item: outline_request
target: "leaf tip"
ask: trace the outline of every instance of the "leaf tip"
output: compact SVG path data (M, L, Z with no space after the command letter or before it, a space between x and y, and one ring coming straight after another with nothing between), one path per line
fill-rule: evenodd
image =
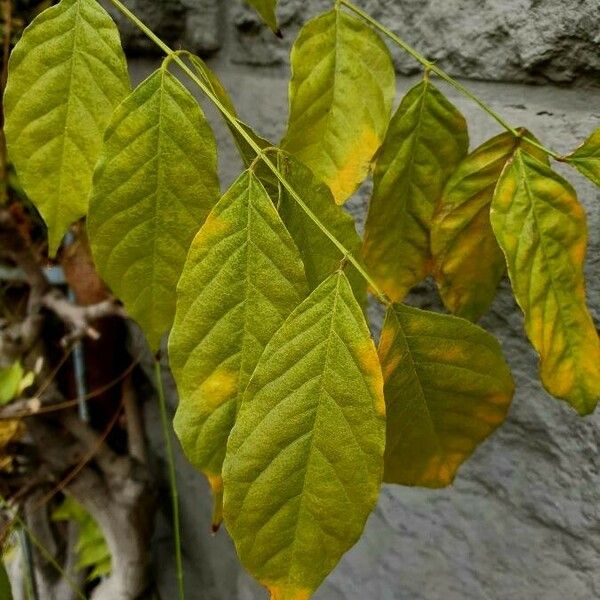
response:
M217 475L207 474L207 478L210 485L213 496L213 509L211 527L212 534L215 535L219 530L223 520L223 480L221 475Z

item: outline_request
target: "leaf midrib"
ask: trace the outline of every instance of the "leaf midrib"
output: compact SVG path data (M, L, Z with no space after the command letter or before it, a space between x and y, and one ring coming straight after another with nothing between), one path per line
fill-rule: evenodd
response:
M413 104L418 104L417 125L413 128L409 143L410 153L408 164L400 172L399 177L395 178L399 185L391 188L400 187L404 193L396 192L399 196L403 197L402 201L399 203L401 211L404 215L416 218L412 210L408 211L414 204L414 200L410 191L412 185L415 156L415 150L418 144L423 124L423 114L430 83L426 78L422 82L422 90L419 96ZM389 171L391 167L398 157L397 151L385 171ZM399 120L404 119L411 107L408 107L406 111L399 118ZM379 200L381 202L388 198L390 194L387 194ZM380 180L380 186L385 176L385 173ZM404 223L399 223L399 227L404 228ZM416 219L421 226L420 219Z
M77 45L77 39L81 23L81 0L76 0L76 5L75 24L73 32L73 40L71 45L71 49L68 68L69 72L67 86L68 91L66 105L65 115L62 128L64 133L61 137L61 141L60 164L58 198L62 200L63 194L63 186L65 173L64 168L65 161L64 161L66 142L69 130L68 126L71 107L71 99L72 95L71 91L73 80L74 63L77 55L76 49ZM55 228L59 221L59 211L60 201L54 203L52 212L53 216L52 223Z
M429 407L424 389L421 383L421 379L417 368L417 364L413 357L413 350L404 331L404 327L400 317L396 311L397 310L392 309L392 313L397 324L398 328L397 330L402 337L408 351L408 356L410 364L410 367L418 384L419 394L426 412L428 418L431 425L431 429L439 451L444 456L444 462L447 467L449 466L446 449L442 441Z
M153 291L157 288L156 281L156 264L158 235L157 234L157 216L159 209L159 191L162 187L163 181L163 161L161 160L162 150L162 116L164 104L166 70L162 68L159 92L159 106L157 128L157 151L156 156L158 164L156 175L156 187L153 196L153 210L152 227L153 231L152 242L152 272L150 286ZM150 321L155 334L158 330L156 327L156 302L152 302L150 307L151 315ZM154 292L151 297L154 298ZM160 315L158 320L160 321Z
M297 552L296 547L297 533L302 515L304 511L303 505L304 501L307 476L315 450L314 433L316 424L319 417L319 412L322 406L322 396L324 392L327 393L323 385L323 381L325 374L328 370L328 366L331 346L331 342L334 336L334 324L340 293L339 289L342 276L338 276L336 284L334 300L332 308L324 360L322 372L319 376L319 387L318 398L319 398L310 429L310 445L306 461L306 465L302 482L302 487L299 493L299 503L293 537L290 566L286 580L288 586L292 581L292 571Z
M550 267L551 263L548 259L545 238L543 234L544 229L540 228L539 219L536 210L536 201L529 184L526 167L520 151L517 151L516 154L523 183L524 189L531 207L531 211L539 237L539 246L543 255L545 265L547 265L546 270L552 292L556 299L561 322L565 337L569 339L569 347L576 350L579 345L580 340L576 340L573 346L573 336L574 330L570 327L565 326L563 299L563 294L558 292L554 279L553 272ZM586 395L578 382L577 386L581 400L585 400ZM574 371L578 374L578 370L575 367ZM529 303L529 290L528 292L528 305ZM576 381L579 381L579 377L576 377ZM572 360L573 364L577 362Z

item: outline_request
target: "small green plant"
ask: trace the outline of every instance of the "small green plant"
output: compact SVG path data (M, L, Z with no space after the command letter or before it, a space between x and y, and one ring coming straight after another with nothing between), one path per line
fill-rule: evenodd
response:
M78 527L76 548L77 556L77 563L76 568L81 571L89 571L88 580L92 580L108 575L111 571L111 555L99 525L89 513L70 496L66 496L58 507L53 511L52 519L57 522L74 522Z
M450 485L460 466L505 418L515 389L498 341L473 322L485 313L507 268L517 302L525 314L526 333L540 356L540 377L547 390L583 415L593 412L600 395L600 342L586 305L583 269L586 247L586 219L572 186L550 167L550 158L570 164L600 186L600 129L569 156L560 156L523 129L514 128L455 80L349 1L337 0L329 11L307 22L291 49L290 122L279 145L263 139L237 118L233 102L217 78L200 59L184 51L173 52L118 0L111 2L167 55L161 67L132 92L116 26L96 0L62 0L35 19L13 51L4 102L9 155L23 188L46 221L51 255L74 220L85 217L96 267L158 354L162 337L169 332L169 361L181 397L174 426L188 459L207 476L215 495L214 526L223 518L243 563L277 600L307 600L359 537L383 482L434 487ZM219 108L247 168L223 195L217 175L217 146L209 123L198 103L171 70L173 64ZM470 153L466 120L434 83L437 77L471 98L506 130ZM393 62L381 34L423 64L423 80L407 93L392 117L396 89ZM363 242L342 206L372 170L374 185ZM411 288L433 274L450 315L418 310L402 303ZM387 310L377 351L364 316L367 289ZM275 0L250 1L274 32L278 31ZM178 531L175 473L171 470L176 535ZM184 595L179 554L180 595Z

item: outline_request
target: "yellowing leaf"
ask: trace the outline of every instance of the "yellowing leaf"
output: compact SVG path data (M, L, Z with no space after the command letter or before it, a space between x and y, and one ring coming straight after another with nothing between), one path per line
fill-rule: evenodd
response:
M505 255L515 296L525 315L525 327L529 338L540 355L540 371L543 384L552 395L567 401L582 415L594 410L600 396L600 342L586 305L583 269L587 242L585 213L577 200L575 191L566 181L547 166L518 149L513 160L506 168L498 184L492 204L491 220L494 232Z
M237 112L232 100L228 92L218 77L206 64L202 59L190 53L185 53L195 69L198 75L209 88L229 113L237 119L238 123L261 149L273 146L272 143L256 134L249 125L239 120ZM246 140L227 118L222 115L223 119L231 134L238 149L240 155L245 165L249 167L256 157L256 153Z
M252 575L269 588L273 600L306 600L360 536L367 518L376 503L382 474L385 426L381 370L362 312L343 272L329 277L293 312L266 347L244 395L241 409L229 441L224 468L225 520L242 562Z
M302 191L302 198L307 206L334 236L356 257L360 255L361 240L356 231L354 220L349 214L336 204L328 187L317 179L310 169L293 156L283 151L278 151L277 166L294 189ZM276 199L280 215L298 248L302 257L310 290L314 289L340 267L343 256L337 248L282 186L279 186L279 193ZM366 304L366 285L364 279L351 264L345 270L359 303ZM260 171L265 171L269 180L273 178L264 166Z
M264 21L271 29L275 33L279 34L276 12L277 0L246 0L246 2L256 10Z
M235 419L238 401L266 344L285 319L307 294L306 280L300 256L263 186L251 172L245 172L216 205L193 243L178 286L176 318L169 340L170 362L180 398L174 424L185 453L193 465L207 475L217 496L221 493L221 471L227 440Z
M571 164L584 175L597 185L600 186L600 128L593 132L585 142L571 154L565 157L565 161Z
M468 136L466 123L462 115L426 78L407 93L392 120L378 158L374 174L374 187L365 228L363 253L368 270L378 284L393 301L401 301L412 287L430 273L432 265L430 246L430 230L434 208L449 177L466 154L468 147Z
M292 76L290 87L290 110L289 125L283 144L283 148L294 154L329 186L337 203L342 203L351 196L368 173L371 160L382 142L388 124L395 87L394 69L388 49L375 32L362 21L339 10L332 10L308 22L304 27L294 45L291 56Z
M13 458L5 452L7 446L21 437L24 432L24 427L21 421L17 420L0 420L0 474L3 471L9 471L12 467Z
M101 148L103 134L113 110L129 90L127 69L117 30L111 18L95 0L63 0L58 4L41 13L27 29L11 54L9 79L4 99L6 119L5 129L10 159L14 163L20 183L43 217L49 229L49 248L51 255L55 254L69 225L86 214L93 170Z
M387 412L387 432L384 481L392 483L436 488L450 485L460 465L472 454L476 447L504 421L514 392L514 384L498 343L493 337L482 329L460 318L428 312L402 305L395 305L388 310L380 339L379 354L384 375Z
M161 337L171 325L175 310L174 290L182 270L190 243L219 197L216 149L214 137L202 111L193 97L167 70L160 69L143 82L118 108L108 128L104 148L95 174L88 224L88 230L95 262L100 274L124 303L130 315L139 322L153 350L158 350Z
M547 157L539 150L507 132L490 139L467 156L452 175L446 186L433 218L431 233L431 248L434 260L434 272L442 299L446 307L459 316L475 321L484 314L495 296L498 285L506 270L505 261L492 230L490 220L490 206L496 185L505 166L519 147L523 147L531 154L547 162Z

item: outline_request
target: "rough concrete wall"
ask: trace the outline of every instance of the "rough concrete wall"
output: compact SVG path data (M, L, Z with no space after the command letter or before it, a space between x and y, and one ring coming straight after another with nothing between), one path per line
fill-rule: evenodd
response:
M437 492L386 485L361 541L348 553L317 594L317 600L561 600L593 600L600 597L600 414L581 419L564 404L549 398L538 382L536 356L523 335L522 319L505 281L483 325L500 339L517 381L517 392L507 423L473 455L451 488ZM600 46L588 33L598 21L600 1L510 0L423 2L382 0L362 3L377 15L397 15L388 23L410 35L453 71L490 81L466 83L513 124L527 127L546 143L561 152L569 151L600 123L600 89L500 83L496 80L561 80L576 78L580 83L588 65L600 59ZM237 0L230 0L227 20L215 30L207 18L207 33L220 33L221 48L212 62L234 97L242 117L274 140L281 134L287 113L286 67L260 68L243 64L270 56L279 62L287 51L304 5L309 11L326 2L282 2L282 19L292 24L284 42L273 42ZM266 596L241 569L225 531L213 538L209 532L210 500L205 482L178 456L183 512L183 535L189 600L264 600ZM600 318L600 191L570 169L557 168L573 182L588 213L589 245L587 266L588 295L597 324ZM157 532L156 547L163 598L175 598L171 538L166 520ZM446 90L468 119L473 147L498 132L496 124L470 102ZM220 160L224 187L237 174L240 164L226 132L214 119L221 148ZM147 418L150 436L159 466L165 458L155 408L149 403ZM430 282L418 287L408 300L417 306L439 308L438 296ZM368 183L349 206L361 222L368 196ZM136 80L148 73L152 63L137 59L131 63ZM502 23L514 23L501 35L484 36ZM399 77L399 96L414 82L410 77ZM375 309L371 310L375 329L381 317ZM165 490L163 503L168 513L168 495ZM213 16L221 2L212 2ZM536 39L525 31L542 32ZM530 57L548 56L546 63Z
M597 84L600 71L600 4L597 0L355 0L356 4L363 8L453 75L482 80L561 83L580 82ZM244 64L265 65L287 64L290 42L306 19L331 7L333 0L279 0L279 16L285 36L280 41L263 27L255 12L237 0L126 0L126 4L142 15L151 27L169 41L202 54L212 54L221 48L228 37L227 52L234 61ZM127 47L134 53L153 54L156 49L118 15ZM393 52L398 71L406 75L416 72L415 62L394 47Z
M356 3L453 75L486 80L553 82L594 81L600 72L600 5L597 0L458 0L355 0ZM255 13L239 4L233 14L237 33L234 57L242 63L268 64L286 63L288 59L288 39L279 42L260 28ZM282 0L280 12L283 24L291 39L306 17L331 7L331 0ZM415 73L415 62L395 48L393 54L399 71L404 74Z

